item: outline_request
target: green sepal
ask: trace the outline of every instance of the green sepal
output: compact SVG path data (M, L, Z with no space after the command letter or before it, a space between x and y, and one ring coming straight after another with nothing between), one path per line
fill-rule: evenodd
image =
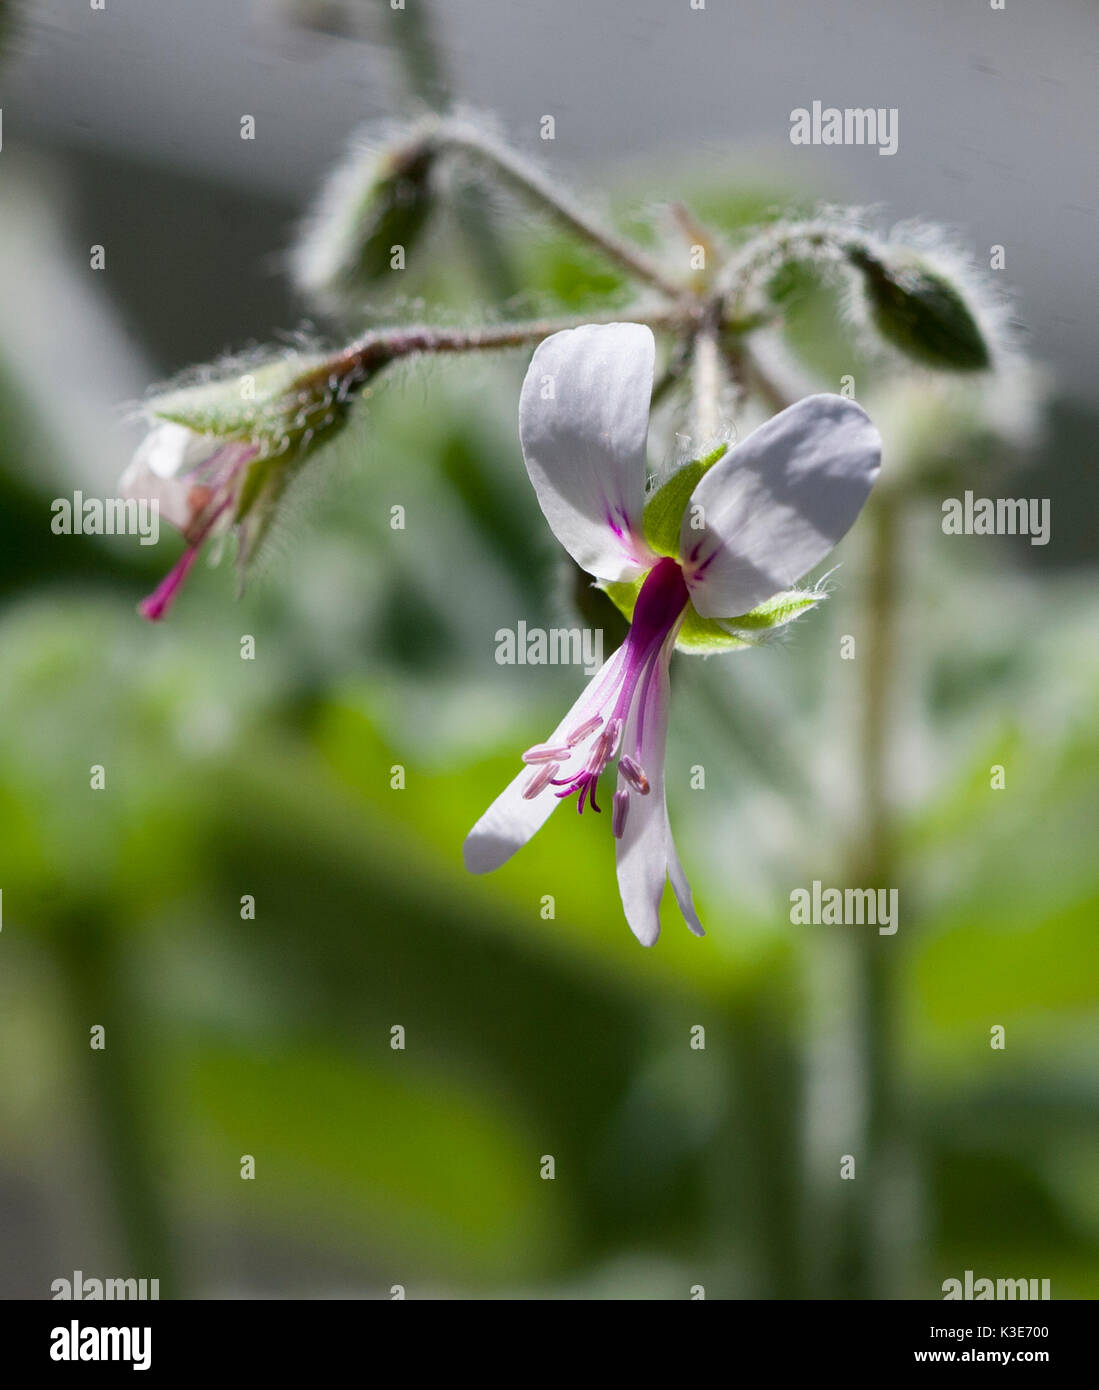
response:
M279 503L290 480L293 464L280 469L271 465L277 461L270 459L258 459L252 465L242 488L234 519L237 530L237 564L243 588L244 577L268 533L276 515ZM245 505L245 491L249 490L249 499Z
M781 591L747 613L726 619L702 618L691 606L679 632L676 644L677 650L702 654L739 649L758 644L771 632L793 621L824 598L823 591L794 590Z
M680 534L683 516L695 488L705 472L727 452L728 444L722 443L702 458L688 462L651 494L644 505L643 524L645 536L651 548L659 554L678 559Z
M599 583L595 586L603 591L610 599L627 620L632 622L633 613L640 590L646 576L633 581L608 581Z
M736 650L759 644L768 633L792 621L824 598L824 592L792 589L776 594L748 613L725 619L704 618L690 605L676 639L676 649L685 653L706 654ZM639 592L644 581L643 577L634 581L607 582L600 586L619 610L631 621Z
M259 453L247 466L237 496L233 517L233 525L241 527L238 560L244 568L253 559L269 529L282 496L291 481L306 460L309 450L305 448L303 435L297 433L280 453ZM342 409L324 429L325 442L347 423L347 411ZM309 449L316 439L315 435L310 438Z
M325 393L323 381L319 391L311 375L323 366L324 358L296 356L260 365L249 371L165 393L149 402L147 408L151 416L183 425L199 434L267 439L277 443L286 435L301 427L298 417L314 400L319 404Z

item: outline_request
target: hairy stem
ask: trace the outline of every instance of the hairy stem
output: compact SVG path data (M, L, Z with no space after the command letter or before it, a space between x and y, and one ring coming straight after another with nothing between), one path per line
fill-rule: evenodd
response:
M848 1267L853 1297L888 1297L902 1275L892 1251L891 1229L895 1220L899 1117L894 1093L896 939L873 932L852 943L857 954L858 1006L856 1044L863 1087L864 1153L859 1179L860 1202L856 1221L852 1223ZM867 518L871 525L866 632L859 664L862 681L862 716L860 758L862 840L852 857L851 882L878 888L895 887L894 835L888 781L889 717L893 691L895 626L899 591L897 562L898 520L895 498L884 490L875 500Z
M723 363L715 333L708 329L699 332L695 338L692 362L692 427L697 445L700 447L717 436L720 426L724 378Z
M690 288L667 275L659 264L641 249L603 225L561 190L505 147L498 145L475 128L462 122L449 122L441 130L441 142L486 165L524 197L543 209L561 225L600 250L631 276L651 286L669 298L680 300Z
M556 319L543 319L473 328L456 329L433 325L402 326L372 330L337 352L298 380L296 387L300 392L334 377L344 387L366 379L392 362L420 354L460 354L532 346L554 333L586 324L621 322L623 318L648 324L651 328L683 331L692 319L683 311L637 310L632 312Z
M775 414L792 404L791 398L769 375L746 344L726 337L722 345L722 354L727 368L740 393L744 395L756 395Z

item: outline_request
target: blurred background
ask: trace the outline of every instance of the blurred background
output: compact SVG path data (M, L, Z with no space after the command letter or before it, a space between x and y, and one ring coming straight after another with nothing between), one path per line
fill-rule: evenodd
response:
M0 1296L41 1299L59 1276L159 1277L164 1297L509 1297L931 1297L950 1276L1050 1278L1055 1298L1099 1293L1099 1149L1096 1144L1099 690L1095 572L1096 149L1093 138L1099 18L1088 0L1017 6L765 0L518 7L492 0L410 1L403 13L378 0L109 0L104 10L43 0L4 7L0 75ZM111 495L140 433L131 411L152 381L313 323L282 273L296 225L355 127L458 101L492 113L504 137L640 235L678 198L725 231L822 199L948 223L981 266L998 243L1041 383L1010 379L985 394L863 360L827 288L802 271L790 286L784 346L824 390L852 371L899 481L844 546L830 601L773 648L674 665L668 802L709 937L695 942L667 905L663 940L643 952L622 921L606 826L563 813L497 875L474 881L461 868L462 836L579 689L576 669L497 667L496 629L596 620L619 631L563 567L523 473L514 420L525 355L415 366L387 381L307 473L243 598L228 564L198 567L167 623L143 624L134 608L176 555L179 542L51 535L52 498ZM630 302L616 270L505 199L465 184L379 319L582 311ZM789 111L813 103L900 109L899 153L790 146ZM789 924L789 893L812 882L899 887L900 932ZM963 492L1050 499L1053 540L942 535L940 501ZM674 399L655 452L676 452Z

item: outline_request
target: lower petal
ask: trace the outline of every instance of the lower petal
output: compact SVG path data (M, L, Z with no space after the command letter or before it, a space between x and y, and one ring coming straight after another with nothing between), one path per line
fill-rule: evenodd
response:
M642 945L653 946L660 934L659 908L667 876L667 818L664 790L664 766L670 685L668 667L672 642L668 642L667 653L662 653L648 674L646 687L634 704L624 733L623 748L638 747L650 790L645 794L631 794L623 832L617 842L616 867L623 908L628 924Z
M623 831L617 843L617 874L624 912L631 929L642 945L653 945L660 935L660 907L666 880L670 881L681 912L691 932L698 937L705 935L693 902L690 886L676 850L668 818L665 790L665 754L670 695L669 666L677 634L672 631L628 722L622 746L638 746L639 759L649 783L647 794L630 793Z
M470 831L463 845L463 860L468 871L479 874L490 872L504 863L540 829L559 802L549 789L530 799L523 798L523 791L532 776L532 769L526 766L495 800ZM625 649L620 647L603 665L565 717L545 742L549 747L560 743L595 711L616 680Z
M679 907L689 929L694 935L701 937L705 935L694 904L690 885L677 853L665 807L666 847L668 874Z

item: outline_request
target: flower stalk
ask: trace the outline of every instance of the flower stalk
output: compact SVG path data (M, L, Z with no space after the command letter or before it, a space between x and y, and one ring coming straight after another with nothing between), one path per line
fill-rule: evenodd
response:
M690 287L669 275L658 262L633 243L607 228L577 202L510 150L484 134L475 126L462 120L443 123L439 136L441 144L466 155L484 166L526 200L543 210L561 226L599 250L629 275L675 301L690 293Z

